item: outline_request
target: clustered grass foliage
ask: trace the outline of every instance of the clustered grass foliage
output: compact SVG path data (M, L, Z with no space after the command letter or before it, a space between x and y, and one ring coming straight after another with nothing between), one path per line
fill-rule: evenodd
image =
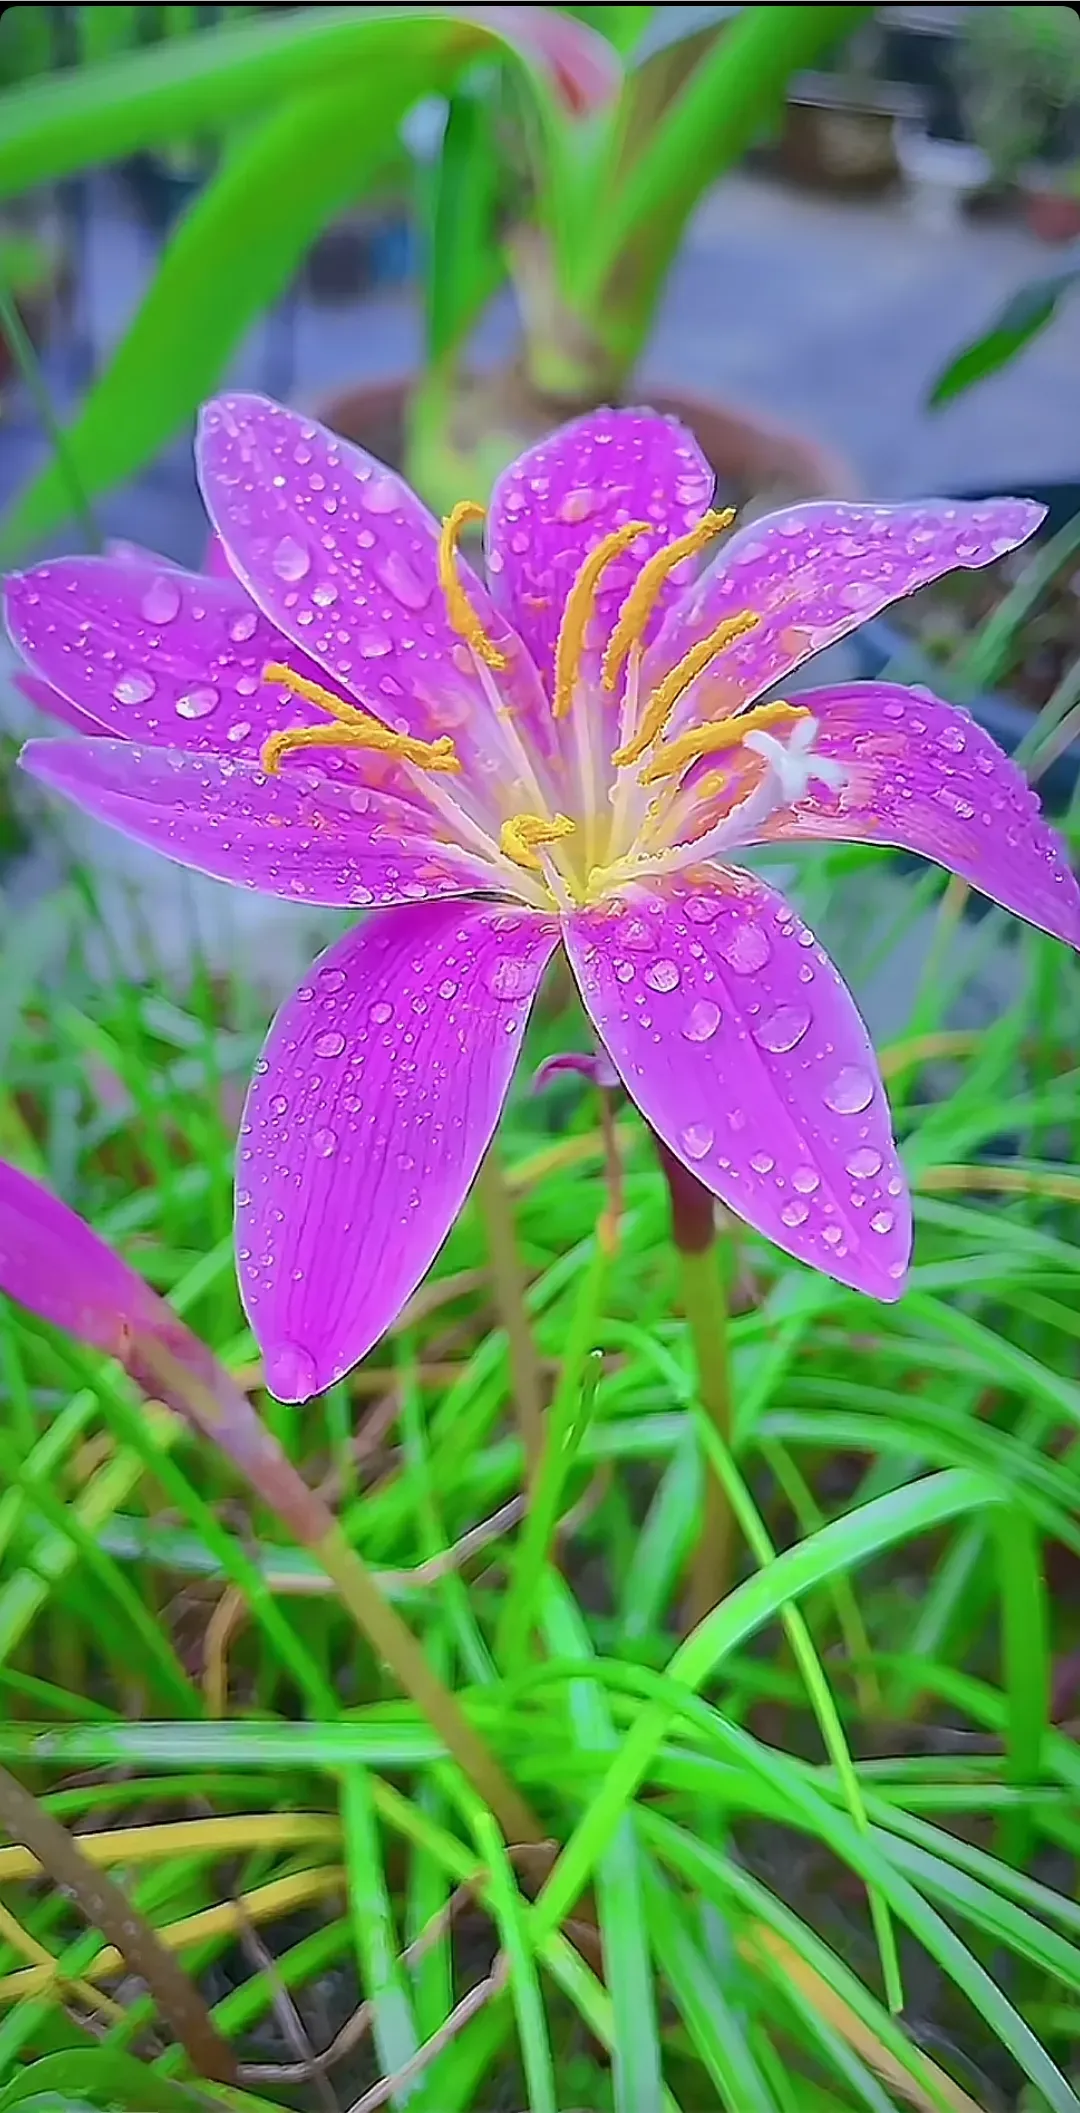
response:
M0 1761L120 1884L199 1988L239 2066L236 2086L200 2084L136 1978L19 1843L0 1849L0 2105L255 2108L703 2107L824 2113L867 2107L1076 2108L1069 2077L1080 2017L1078 1926L1077 1581L1077 996L1054 945L993 912L973 926L935 875L884 887L873 919L850 914L883 876L878 854L830 848L801 862L801 906L862 982L928 925L931 939L908 1019L883 1056L918 1205L917 1267L905 1301L882 1309L733 1233L735 1434L729 1458L699 1413L668 1234L666 1189L635 1116L619 1114L623 1210L615 1252L603 1238L609 1179L595 1094L574 1075L512 1101L500 1138L532 1328L560 1438L547 1494L555 1534L522 1531L524 1468L479 1211L470 1205L398 1330L350 1379L302 1411L265 1400L237 1300L230 1243L232 1133L267 1002L242 976L211 975L193 939L190 975L166 977L151 944L107 967L114 914L85 872L7 931L0 988L0 1150L46 1177L124 1252L249 1386L550 1832L551 1850L518 1855L369 1656L321 1575L176 1418L138 1402L119 1372L5 1305L0 1316ZM683 1602L710 1448L742 1528L737 1585L689 1636ZM530 1030L536 1062L581 1035L558 988ZM979 1025L977 986L1004 963L1017 998L992 1026Z

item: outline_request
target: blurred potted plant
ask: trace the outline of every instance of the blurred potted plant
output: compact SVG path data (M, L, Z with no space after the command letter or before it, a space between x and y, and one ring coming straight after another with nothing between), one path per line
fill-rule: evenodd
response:
M518 82L488 64L461 81L422 153L425 357L418 377L343 392L318 407L329 423L376 451L404 459L410 477L440 512L464 492L483 493L504 464L551 427L601 402L626 399L687 219L709 185L736 161L778 109L793 67L837 38L859 9L766 7L696 11L691 26L668 24L665 10L637 7L579 9L617 44L625 68L618 98L583 126L565 113L523 103ZM785 433L741 410L650 387L650 401L692 425L730 499L798 497L848 484L848 471L807 439ZM494 371L475 372L469 344L478 317L504 281L514 289L520 333L513 354Z
M987 182L969 196L968 211L981 215L1023 208L1033 231L1052 241L1080 234L1080 194L1076 182L1076 166L1080 153L1080 20L1072 6L1035 4L975 6L967 9L954 55L961 103L971 138L983 151L990 167Z
M788 91L782 131L772 160L780 173L800 185L846 196L877 196L897 187L903 179L897 147L898 122L920 114L923 99L910 87L881 77L886 48L879 24L866 21L845 46L843 64L834 70L798 74Z
M175 231L141 311L68 432L68 455L90 497L140 470L213 389L247 328L287 287L315 238L379 174L407 111L430 95L450 96L438 151L427 175L429 259L425 290L425 365L414 389L402 381L335 409L343 424L381 452L408 427L409 465L434 506L483 488L525 440L585 406L625 396L687 218L707 187L738 158L778 110L792 72L823 53L866 10L843 6L763 6L715 12L693 35L668 34L667 10L612 5L568 14L545 8L283 10L174 41L170 49L134 53L34 87L0 114L0 195L163 138L246 126ZM728 411L660 397L694 422L728 489L794 494L839 484L844 474L815 448ZM480 311L508 276L517 290L523 333L515 361L477 388L467 347ZM52 529L70 511L70 486L53 464L17 498L2 539L9 551ZM664 42L635 58L654 13ZM617 51L630 61L620 93Z

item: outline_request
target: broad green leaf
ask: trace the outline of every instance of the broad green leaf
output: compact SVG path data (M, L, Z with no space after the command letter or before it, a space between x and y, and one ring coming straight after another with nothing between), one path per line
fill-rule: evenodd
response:
M208 2113L215 2101L195 2089L174 2083L119 2050L89 2048L52 2055L34 2063L0 2092L0 2113L13 2113L17 2107L28 2113L37 2101L52 2107L66 2106L80 2109L85 2105L130 2109L130 2113Z
M386 62L413 69L428 89L437 89L450 67L493 42L518 51L552 79L573 109L605 101L615 85L614 63L601 40L545 8L511 7L494 10L354 7L274 10L272 17L219 26L83 69L72 69L0 99L0 198L171 138L201 131L216 133L277 108L283 98L322 86L337 87L347 73L358 86L357 132L363 129L367 69Z
M1080 259L1053 274L1029 282L1012 295L986 330L955 355L937 376L926 398L929 406L937 409L958 397L983 379L1005 367L1053 321L1061 302L1080 282Z
M506 275L498 225L503 189L503 164L494 134L496 88L490 69L481 80L465 82L449 102L440 154L426 178L428 263L425 276L426 346L428 360L437 365L455 352Z

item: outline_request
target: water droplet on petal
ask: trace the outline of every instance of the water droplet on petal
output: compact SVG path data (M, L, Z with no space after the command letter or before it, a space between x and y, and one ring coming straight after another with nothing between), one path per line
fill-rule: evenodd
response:
M267 1384L272 1394L281 1401L305 1400L317 1390L317 1368L311 1354L298 1345L286 1342L266 1348L264 1366Z
M706 1042L714 1036L720 1026L722 1015L720 1007L712 1001L703 999L695 1002L682 1025L682 1034L689 1041L696 1043Z
M579 487L570 491L563 500L558 509L558 519L566 524L578 523L590 517L602 503L603 495L600 491L589 488Z
M814 1168L806 1166L799 1166L792 1177L793 1187L803 1195L813 1194L820 1186L820 1176Z
M313 1134L311 1142L314 1152L322 1158L329 1158L337 1151L338 1141L336 1132L327 1126L316 1130Z
M240 613L229 624L229 636L232 641L239 644L250 640L256 631L258 620L257 611L247 610Z
M838 1114L852 1114L861 1112L870 1105L874 1092L874 1084L870 1075L863 1067L843 1066L822 1095L826 1105Z
M287 582L296 582L304 578L310 569L311 557L309 550L292 536L288 535L282 537L274 549L271 560L272 569L279 578Z
M389 1021L393 1014L393 1008L391 1004L383 999L372 1004L369 1009L369 1018L374 1024L381 1025Z
M329 582L321 582L313 588L311 599L316 606L324 609L332 607L338 598L338 588Z
M178 715L187 720L194 721L208 717L216 708L220 701L220 692L214 685L205 685L194 689L177 699L175 708Z
M269 1104L271 1114L279 1118L288 1112L288 1102L286 1096L276 1095Z
M811 1014L805 1006L782 1005L752 1027L753 1038L760 1047L772 1053L784 1053L796 1047L806 1033L811 1021Z
M680 1133L681 1145L688 1158L696 1162L705 1158L713 1146L715 1133L711 1127L702 1123L695 1123L687 1126Z
M341 989L346 981L346 974L342 969L329 967L319 970L318 981L321 990L326 993L332 993Z
M761 926L748 921L739 923L723 935L719 942L719 950L724 958L737 973L745 974L755 973L764 967L771 957L771 942Z
M510 999L519 997L531 988L532 974L528 963L513 955L508 954L497 957L488 967L485 976L487 987L493 995L500 999Z
M375 568L380 581L403 607L414 612L422 610L430 599L433 582L421 578L398 550L392 548L387 555Z
M345 1036L338 1030L329 1030L316 1037L313 1046L315 1054L321 1057L327 1058L339 1056L345 1049Z
M438 987L438 994L440 998L447 1002L455 996L459 986L454 980L447 978L442 981Z
M767 1152L759 1151L751 1155L750 1164L753 1170L759 1174L766 1175L772 1171L776 1163L774 1157Z
M887 1234L892 1228L895 1222L894 1213L886 1208L872 1215L869 1222L872 1230L881 1235Z
M783 1206L780 1215L782 1222L788 1227L794 1229L805 1222L809 1214L809 1206L804 1202L793 1198Z
M847 1173L857 1179L870 1179L879 1172L883 1163L881 1153L868 1146L863 1146L851 1154L845 1163Z
M137 705L148 701L155 693L156 683L150 675L140 671L133 671L120 677L113 688L113 697L118 703L126 705Z
M834 1223L824 1226L822 1233L822 1237L825 1243L834 1247L838 1247L843 1238L843 1228L839 1225Z
M360 503L369 514L382 515L392 512L399 503L400 491L397 481L389 472L383 471L374 474L360 485Z
M660 992L668 992L676 988L680 981L680 971L674 962L666 958L661 958L647 966L644 972L644 981L654 990Z
M720 904L715 898L704 894L694 894L687 898L684 906L686 915L695 923L712 923L720 913Z
M180 611L181 595L179 585L174 577L169 574L162 574L151 583L142 598L140 611L147 622L156 625L164 625L174 620Z

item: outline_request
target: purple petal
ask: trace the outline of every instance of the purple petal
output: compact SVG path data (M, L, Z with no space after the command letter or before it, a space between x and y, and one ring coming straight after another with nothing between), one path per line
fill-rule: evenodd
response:
M266 662L286 659L298 673L319 681L322 673L289 646L252 604L241 585L129 559L80 557L51 561L6 581L5 601L9 634L32 670L102 729L124 738L229 754L257 761L268 735L285 727L327 723L325 714L261 679Z
M153 1326L168 1310L143 1281L75 1213L31 1177L0 1160L0 1290L45 1321L98 1350L120 1357L133 1328Z
M118 562L158 571L185 570L174 561L147 547L123 538L107 538L103 550L106 558Z
M279 1447L229 1373L165 1302L66 1205L23 1172L0 1160L0 1290L45 1321L95 1349L117 1358L147 1397L162 1401L193 1423L223 1450L267 1502L273 1503L302 1540L317 1540L326 1529L326 1513L286 1466Z
M889 506L815 501L757 520L732 537L668 619L643 669L642 688L646 695L697 641L734 613L750 610L761 618L757 626L734 641L682 695L668 732L729 712L785 678L807 658L863 624L894 601L955 568L980 569L1027 539L1045 515L1045 508L1027 499L1003 498L969 503L933 500Z
M204 500L237 574L265 614L353 698L395 727L427 741L449 733L470 775L481 778L513 769L505 722L492 707L490 670L479 671L473 654L451 626L437 571L438 524L403 480L366 452L299 415L253 394L217 398L202 413L197 451ZM512 662L498 677L499 691L540 754L554 759L559 751L551 713L528 655L500 617L470 566L459 556L458 577L485 629Z
M432 896L467 893L492 884L490 870L411 824L405 804L385 795L331 783L315 769L272 778L253 765L219 757L100 739L84 743L33 741L19 759L32 776L68 797L85 812L188 867L247 889L314 904L349 906L423 901Z
M21 671L12 676L13 687L38 711L57 720L85 736L100 736L103 731L101 724L56 690L47 681Z
M531 1087L533 1092L542 1092L552 1079L564 1073L575 1074L586 1079L601 1091L614 1091L620 1084L619 1077L605 1052L599 1050L593 1053L570 1051L552 1055L538 1067L532 1078Z
M241 1127L237 1172L237 1239L242 1295L265 1358L268 1383L280 1399L303 1399L331 1384L358 1360L393 1322L450 1231L499 1117L534 994L558 936L556 924L534 913L507 914L491 906L442 904L384 916L341 938L278 1014L256 1070Z
M813 752L842 763L849 773L846 785L836 790L814 781L803 801L776 815L762 834L769 838L797 836L888 844L934 859L999 904L1074 946L1080 946L1080 893L1062 844L1041 816L1038 800L1022 773L968 713L923 691L882 683L857 683L803 693L790 701L806 706L820 721Z
M783 1249L845 1283L887 1301L899 1297L910 1248L910 1210L873 1049L851 997L831 962L783 899L752 876L703 867L641 901L580 913L568 921L567 946L587 1008L632 1098L669 1148L727 1205Z
M565 601L584 559L610 532L636 518L655 525L604 572L589 637L599 656L621 605L645 559L696 524L709 505L714 477L691 432L676 422L645 410L600 410L557 430L514 462L495 483L488 519L487 556L492 596L522 638L550 691L556 642ZM658 603L658 612L679 599L686 580L667 586Z

